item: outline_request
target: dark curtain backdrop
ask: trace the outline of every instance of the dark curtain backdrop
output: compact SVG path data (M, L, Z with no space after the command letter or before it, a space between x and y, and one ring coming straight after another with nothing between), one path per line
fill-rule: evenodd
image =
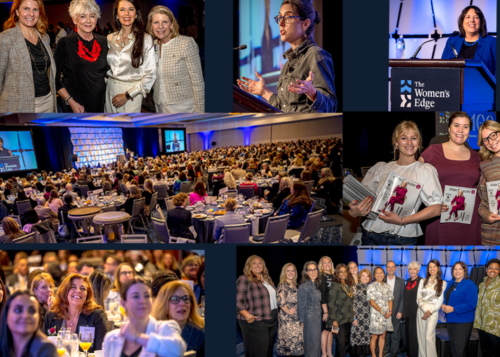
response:
M158 128L122 128L123 135L124 149L128 149L133 152L134 152L136 156L149 156L154 157L160 154L160 146L158 132Z
M39 170L43 170L56 172L65 169L73 168L73 164L69 161L69 155L73 153L73 146L69 129L66 127L54 127L37 126L32 127L33 135L33 139L36 151L36 156Z
M388 162L393 160L392 134L396 126L401 122L405 120L411 120L415 122L419 128L422 136L424 150L428 146L431 139L436 135L435 128L435 112L413 112L409 113L389 112L376 112L372 113L362 112L351 112L349 113L344 113L343 119L344 145L344 167L351 169L359 176L361 176L361 167L373 166L378 162Z
M287 263L293 263L297 268L299 277L297 282L300 282L300 277L304 264L309 261L313 261L318 263L321 257L326 256L331 258L335 266L340 263L348 264L351 261L357 262L357 247L351 246L338 247L322 246L312 246L290 247L279 246L265 247L239 246L237 249L237 263L236 278L242 274L247 258L253 255L257 255L265 261L266 266L275 285L279 284L279 279L282 268Z

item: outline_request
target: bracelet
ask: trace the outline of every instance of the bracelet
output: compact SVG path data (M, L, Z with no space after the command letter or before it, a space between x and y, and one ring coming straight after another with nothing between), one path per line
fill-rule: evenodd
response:
M70 96L65 100L65 105L69 105L69 101L74 97Z
M385 314L383 310L380 310L380 312L382 315L386 315Z

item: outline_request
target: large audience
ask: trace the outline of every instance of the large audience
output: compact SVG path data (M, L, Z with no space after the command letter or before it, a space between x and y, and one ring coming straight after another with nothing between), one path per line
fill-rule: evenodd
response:
M158 356L183 356L186 351L195 351L197 356L204 356L204 326L205 288L204 257L184 251L133 251L73 251L61 250L57 252L44 251L18 252L11 256L5 251L0 251L0 306L2 323L0 327L0 355L5 356L31 355L35 352L45 351L41 355L49 357L59 356L56 350L57 340L51 339L64 333L76 336L84 327L93 329L92 345L88 352L103 351L105 356L137 356L141 353L151 353ZM23 322L15 317L21 315Z

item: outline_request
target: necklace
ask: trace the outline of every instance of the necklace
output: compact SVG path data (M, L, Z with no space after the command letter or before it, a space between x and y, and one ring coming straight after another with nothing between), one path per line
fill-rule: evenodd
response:
M118 42L122 49L125 47L125 43L122 39L122 30L121 29L119 33L116 41Z
M36 71L40 74L45 74L47 70L47 63L48 57L46 53L45 52L43 44L41 44L42 51L44 54L45 66L43 72L41 72L39 71L34 57L32 53L31 52L29 44L28 46L28 50L30 57L30 58L33 62L35 66ZM38 45L39 40L38 38L37 45Z
M101 48L97 41L97 39L95 35L94 37L94 41L92 49L92 53L83 45L82 40L79 34L77 32L79 39L78 44L79 46L78 55L82 58L86 60L91 62L95 62L98 58L101 52Z
M352 298L353 297L353 293L350 287L344 284L341 284L341 285L343 289L346 293L348 296ZM348 288L345 287L347 286Z
M411 280L408 284L406 288L408 289L406 290L410 290L414 288L415 288L418 279L414 279L416 280L412 283Z
M475 40L477 41L471 42L464 41L464 44L467 46L473 46L477 43L479 39Z

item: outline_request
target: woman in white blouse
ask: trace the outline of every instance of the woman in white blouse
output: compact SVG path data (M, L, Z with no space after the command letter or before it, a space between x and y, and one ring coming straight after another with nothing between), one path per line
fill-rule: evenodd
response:
M114 26L117 31L107 36L108 46L107 62L110 68L107 73L108 79L106 90L106 96L105 113L121 113L140 112L143 100L150 91L156 79L156 71L153 41L152 37L144 31L144 23L142 19L138 0L116 0L114 4Z
M155 53L158 78L154 86L154 99L157 113L205 113L205 89L198 47L193 37L179 35L179 26L172 12L169 8L160 5L153 8L148 15L147 31L155 38Z
M440 308L444 300L444 293L446 290L446 282L442 280L442 274L439 261L434 259L429 261L427 268L426 277L420 281L417 294L417 303L418 307L417 318L417 333L419 357L437 357L435 338L435 330L437 323Z
M138 277L127 281L121 288L121 304L127 313L128 321L123 324L119 330L117 329L106 334L103 346L104 356L109 357L132 356L171 357L182 357L186 351L186 344L181 336L181 330L177 322L173 320L165 321L158 321L150 316L152 309L151 286L150 282L142 278Z
M402 217L395 213L385 211L384 214L379 215L377 219L367 219L362 223L363 228L362 241L364 245L413 245L417 243L417 237L424 234L418 222L440 215L443 196L441 187L436 169L432 165L424 163L418 161L420 154L422 140L420 132L416 124L411 121L402 121L394 130L392 140L394 151L394 160L388 163L380 162L370 169L364 178L362 184L378 195L383 191L386 178L391 171L404 177L422 184L422 188L414 208L410 216ZM360 202L354 201L350 203L349 214L354 217L367 216L372 208L374 198L369 196ZM428 207L418 211L422 202Z

